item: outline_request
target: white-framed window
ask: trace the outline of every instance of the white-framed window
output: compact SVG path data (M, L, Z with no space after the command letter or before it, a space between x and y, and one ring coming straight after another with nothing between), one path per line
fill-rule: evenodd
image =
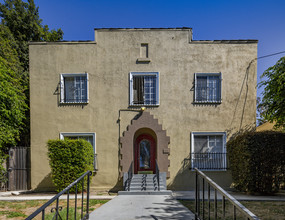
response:
M73 139L83 139L87 141L92 145L93 149L94 159L93 163L94 167L94 170L98 170L97 160L96 147L96 133L92 132L61 132L60 135L60 139L63 140L66 138Z
M88 103L89 99L88 94L88 73L68 73L64 74L60 74L60 88L61 86L60 101L62 103Z
M157 72L130 72L129 86L130 96L130 102L129 104L133 106L139 105L152 106L158 106L159 104L159 73Z
M195 102L200 103L221 103L222 99L221 100L222 84L222 74L220 73L195 73Z
M191 157L192 169L197 168L203 170L227 170L226 147L226 132L191 132Z

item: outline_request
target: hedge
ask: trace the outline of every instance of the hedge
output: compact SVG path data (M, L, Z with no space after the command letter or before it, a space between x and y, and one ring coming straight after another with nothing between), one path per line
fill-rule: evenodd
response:
M249 132L241 134L235 137L227 143L228 155L229 156L230 168L232 172L233 184L236 189L252 193L260 193L265 194L277 192L282 186L284 187L285 179L285 133L272 131L266 131L262 132Z
M84 173L89 170L93 171L93 149L91 144L85 140L81 139L77 140L70 140L49 140L47 144L48 146L48 154L51 171L52 181L56 187L57 191L61 191L78 178ZM78 191L82 191L82 185L78 183ZM71 192L75 192L75 189L72 189Z

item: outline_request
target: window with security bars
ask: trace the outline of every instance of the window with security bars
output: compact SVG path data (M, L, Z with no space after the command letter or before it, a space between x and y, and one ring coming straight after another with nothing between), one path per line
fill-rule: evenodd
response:
M192 164L192 168L196 168L204 170L223 170L227 169L226 156L226 134L222 132L221 133L217 132L208 133L198 132L194 132L192 135L192 147L191 156Z
M200 73L196 73L195 76L195 102L202 103L221 103L221 73L214 73L210 74Z
M159 105L159 77L158 73L133 73L133 71L130 75L130 105Z
M87 72L82 74L61 74L61 103L88 103L88 76Z

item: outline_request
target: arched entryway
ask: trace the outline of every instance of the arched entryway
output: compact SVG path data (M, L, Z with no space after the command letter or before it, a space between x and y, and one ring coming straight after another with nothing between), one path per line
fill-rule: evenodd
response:
M121 145L120 154L121 155L120 160L121 171L120 176L129 171L131 167L130 167L133 163L133 169L134 167L135 144L140 135L147 134L151 136L154 140L156 146L155 155L154 161L156 158L160 172L166 172L167 177L171 176L167 168L170 166L170 162L168 159L168 155L170 154L170 150L168 147L170 140L169 136L166 135L166 131L162 129L162 125L157 122L159 121L152 116L149 112L144 111L132 120L120 140Z
M156 169L155 165L156 155L156 144L155 140L151 135L147 134L141 134L135 139L134 146L134 173L137 174L142 174L151 173L151 174L155 173L155 169Z

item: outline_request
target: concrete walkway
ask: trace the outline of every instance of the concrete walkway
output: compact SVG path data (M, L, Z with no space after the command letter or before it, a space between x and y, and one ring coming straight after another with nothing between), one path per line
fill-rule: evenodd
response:
M123 220L146 219L185 219L190 220L195 219L195 215L182 205L179 201L175 200L172 196L160 195L135 195L137 196L129 195L121 195L116 197L107 203L97 209L90 214L90 220Z

